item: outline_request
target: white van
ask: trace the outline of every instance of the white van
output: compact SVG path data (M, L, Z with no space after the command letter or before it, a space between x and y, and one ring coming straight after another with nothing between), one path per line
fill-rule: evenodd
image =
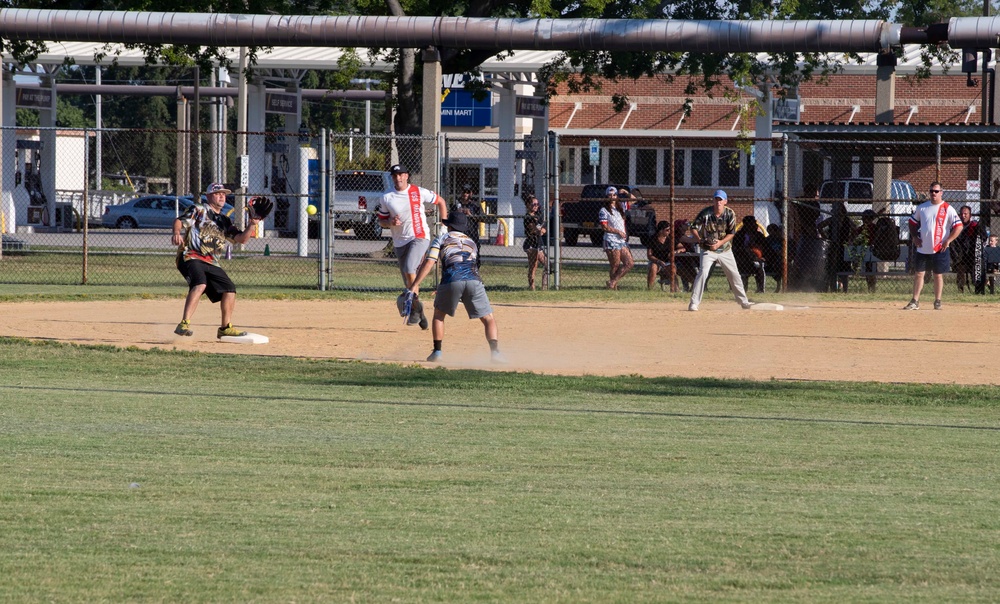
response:
M874 198L873 178L845 178L834 180L823 181L820 189L821 209L824 218L830 216L833 207L828 203L821 203L825 199L838 199L851 200L845 205L849 214L860 215L865 209L872 209L872 203L853 200L870 200ZM893 218L900 230L901 239L908 239L909 233L907 222L918 204L922 202L911 183L901 180L891 180L890 203L885 213Z

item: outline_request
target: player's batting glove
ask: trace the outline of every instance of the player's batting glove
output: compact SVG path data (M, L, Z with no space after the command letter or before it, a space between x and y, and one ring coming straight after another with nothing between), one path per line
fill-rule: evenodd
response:
M262 196L257 196L250 199L247 203L247 207L248 215L253 219L263 220L266 219L273 209L273 203L269 198Z

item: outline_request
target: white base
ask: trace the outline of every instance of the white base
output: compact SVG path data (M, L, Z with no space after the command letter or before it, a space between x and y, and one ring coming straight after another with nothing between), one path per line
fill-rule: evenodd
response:
M750 307L751 310L760 311L780 311L784 310L784 306L780 304L770 303L757 303Z
M269 342L269 337L260 334L252 333L248 333L243 336L224 336L218 339L222 342L237 344L265 344Z

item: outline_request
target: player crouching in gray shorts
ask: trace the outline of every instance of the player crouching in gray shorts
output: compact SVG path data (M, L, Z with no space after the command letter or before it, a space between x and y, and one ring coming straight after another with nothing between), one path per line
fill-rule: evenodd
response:
M444 323L446 316L454 316L459 303L463 303L470 319L478 319L483 323L493 362L502 363L507 361L498 348L498 331L491 306L483 283L479 275L478 246L466 233L469 224L463 212L453 212L442 222L449 230L438 236L430 246L427 255L419 269L409 293L418 294L420 284L440 260L442 269L442 279L438 285L435 297L432 330L434 348L427 360L431 362L439 362L443 360L442 345L445 330Z
M488 299L484 286L481 281L467 280L453 282L439 285L436 291L434 309L442 312L454 318L459 302L463 303L470 319L479 319L491 314L493 310Z

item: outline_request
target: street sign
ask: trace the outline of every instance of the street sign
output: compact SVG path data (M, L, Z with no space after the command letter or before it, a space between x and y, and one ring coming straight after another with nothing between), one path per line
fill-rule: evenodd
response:
M593 165L598 164L600 160L600 141L596 139L592 139L590 142L590 163Z

